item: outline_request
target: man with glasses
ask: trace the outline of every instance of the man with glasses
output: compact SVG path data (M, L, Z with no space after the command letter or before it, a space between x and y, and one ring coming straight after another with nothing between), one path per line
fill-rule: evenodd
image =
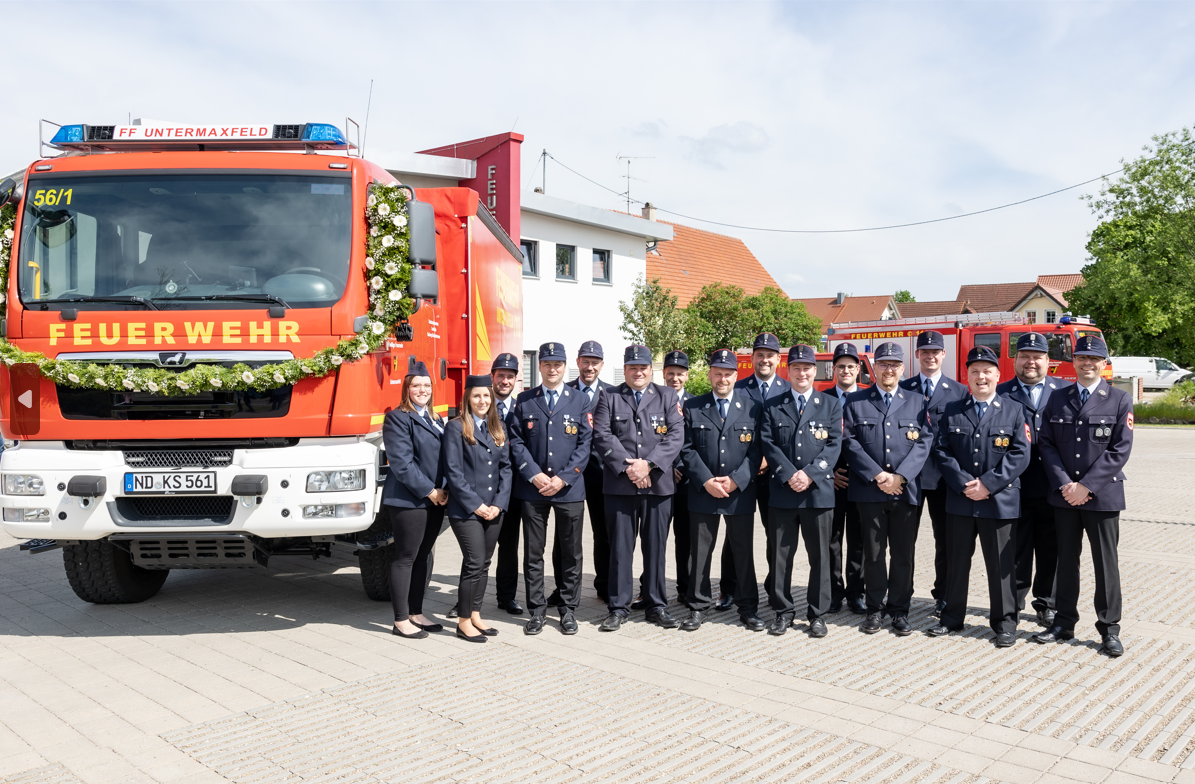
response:
M845 447L840 450L834 473L835 505L829 547L832 590L831 613L839 612L844 598L853 614L866 614L867 608L865 596L863 535L857 506L846 497L849 483L848 452ZM861 360L856 345L848 342L840 344L835 348L833 360L834 385L825 391L826 396L838 398L843 404L848 396L860 389L857 383L861 369Z

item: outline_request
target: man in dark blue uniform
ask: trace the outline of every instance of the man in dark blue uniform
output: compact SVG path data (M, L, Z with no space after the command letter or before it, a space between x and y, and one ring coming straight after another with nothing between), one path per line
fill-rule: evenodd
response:
M903 350L897 343L885 342L875 352L876 386L850 395L844 405L844 438L849 453L850 479L847 498L857 504L864 532L866 585L868 613L860 629L867 634L880 631L884 614L892 617L892 631L902 637L913 632L906 615L910 611L920 495L917 479L929 455L932 432L927 420L923 395L900 389L899 382L904 370ZM891 562L890 569L886 564L886 554Z
M668 629L680 625L667 611L665 588L665 555L672 496L675 492L674 465L683 443L683 414L674 389L652 383L652 356L647 346L629 346L624 353L624 383L600 396L594 416L595 449L603 463L603 489L606 496L606 520L611 546L609 571L610 581L609 615L599 628L603 631L617 631L628 616L634 588L633 563L635 540L640 537L643 557L646 620Z
M678 601L684 603L689 590L692 567L690 562L691 556L690 522L687 481L683 472L682 460L679 456L673 471L677 489L673 498L671 527L674 543L674 560ZM663 372L665 384L675 391L682 406L693 397L684 389L690 374L689 356L684 352L677 350L665 354Z
M521 504L512 502L503 519L503 526L497 543L495 584L497 605L512 615L520 615L525 611L516 599L519 570L519 547L521 523ZM509 353L501 353L493 361L491 373L495 403L500 417L510 431L510 417L515 405L514 391L518 378L519 365L517 357Z
M737 357L731 350L719 349L709 356L711 392L688 401L684 408L684 444L682 455L686 475L692 479L687 488L689 513L692 522L691 553L693 576L686 599L691 613L681 625L682 630L693 631L699 629L713 604L710 572L721 518L725 519L727 541L734 559L736 574L743 576L743 585L756 585L753 555L753 533L755 509L755 478L761 458L758 428L764 405L740 393L736 395ZM757 615L758 591L754 589L735 599L741 618L747 628L757 632L765 627Z
M788 391L791 387L788 381L777 375L780 359L780 342L776 335L769 333L761 333L754 339L752 353L753 375L736 383L735 388L761 404ZM728 545L724 543L722 552L720 585L721 597L716 607L718 611L729 609L737 593L737 579ZM765 458L755 479L757 501L761 522L764 526L765 538L770 536L766 524L768 517L769 480L767 475ZM753 585L752 590L758 591L758 587Z
M1131 452L1134 421L1130 396L1100 378L1107 363L1107 348L1101 337L1087 335L1077 340L1073 354L1077 384L1051 397L1044 410L1040 446L1049 488L1048 500L1055 508L1055 522L1058 540L1057 607L1054 625L1033 637L1039 643L1057 642L1073 638L1078 616L1082 535L1086 532L1094 564L1096 627L1103 639L1103 651L1114 658L1125 651L1119 637L1122 601L1118 562L1119 512L1125 508L1124 469Z
M970 350L967 361L970 396L948 404L934 435L934 454L947 490L946 511L952 532L945 605L938 624L928 630L930 636L941 636L963 629L971 564L978 535L988 578L990 611L989 619L997 647L1010 647L1014 644L1018 613L1015 592L1015 523L1020 514L1020 476L1029 464L1031 431L1023 408L1014 401L998 396L999 359L991 347L979 346Z
M769 401L765 410L761 434L770 483L768 555L769 571L764 584L776 616L768 633L782 636L794 619L795 606L792 594L792 574L799 538L803 535L810 568L806 612L811 637L822 638L828 633L823 617L831 609L832 591L830 544L834 513L834 469L841 451L842 405L838 397L819 392L813 386L816 375L816 352L812 346L797 344L788 351L788 372L791 390Z
M610 556L610 543L606 528L605 499L603 488L603 470L600 455L593 449L588 463L583 472L586 497L587 515L590 525L592 541L592 555L595 577L593 585L598 596L603 602L608 602L608 572ZM589 414L595 412L600 396L615 386L601 380L599 375L604 365L604 352L600 343L590 340L582 343L576 358L579 378L566 384L579 391L584 396ZM554 547L553 564L559 560Z
M844 599L853 613L866 614L867 610L865 594L863 534L857 506L846 497L849 483L848 449L842 448L834 471L835 499L833 524L830 543L832 594L830 613L838 612ZM833 362L834 385L825 391L826 395L844 401L848 395L859 390L858 381L861 369L861 361L858 350L853 343L841 343L835 348Z
M1000 384L996 392L1022 404L1032 431L1031 462L1021 478L1021 513L1016 525L1016 583L1018 612L1024 609L1027 596L1032 589L1032 605L1039 623L1047 628L1053 624L1055 613L1055 580L1057 565L1057 539L1054 518L1054 507L1047 501L1048 483L1039 445L1039 436L1043 421L1043 412L1052 394L1070 386L1072 382L1049 376L1049 349L1046 335L1028 331L1018 337L1014 365L1016 378Z
M942 365L946 355L944 337L938 331L928 330L920 333L916 340L916 355L919 365L920 374L901 382L901 388L923 396L931 429L935 431L948 403L966 398L966 385L943 376ZM945 507L947 492L932 454L926 461L919 478L923 507L928 507L935 544L934 563L935 578L931 593L935 601L934 613L939 615L945 605L948 564L951 552L950 537L952 529L948 522ZM921 511L919 507L917 519L920 523Z
M575 634L578 628L574 615L579 602L583 561L582 550L582 524L585 495L583 471L590 457L592 433L591 417L583 393L565 386L567 355L560 343L550 342L540 346L538 357L542 385L519 394L510 423L512 466L515 475L514 500L521 505L525 540L524 563L525 587L530 619L524 629L525 634L536 635L543 630L546 602L544 588L544 556L549 511L555 511L555 539L560 548L561 568L556 574L560 600L561 629L564 634Z

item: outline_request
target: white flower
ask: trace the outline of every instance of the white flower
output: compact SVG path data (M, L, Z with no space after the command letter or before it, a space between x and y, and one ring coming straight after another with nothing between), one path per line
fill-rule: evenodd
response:
M386 203L382 203L378 208L378 214L384 217L390 214L391 210L390 206Z
M107 388L107 382L102 378L95 378L95 384L101 388Z
M244 382L248 384L254 382L254 374L248 371L244 371L241 376Z
M180 379L176 381L176 386L180 389L185 390L189 389L190 385L186 382Z
M367 343L361 342L357 347L357 353L363 356L369 352L370 349Z
M4 233L4 237L9 240L11 240L15 237L13 229L5 229Z
M67 377L71 382L76 383L80 383L80 378L76 374L72 373L67 373Z
M404 228L407 224L407 219L405 215L397 214L392 220L393 225L400 229Z
M212 386L217 388L222 387L222 380L218 377L213 377L208 381Z
M312 374L314 371L309 367L305 365L300 365L301 369L304 374Z
M6 357L4 360L5 364L11 367L11 366L15 364L14 360L11 359Z
M286 382L285 377L280 373L277 372L273 374L273 378L276 383L282 384Z
M372 332L376 335L380 335L384 332L385 326L381 322L375 321L371 323L371 328Z
M339 355L333 354L330 358L331 364L335 366L339 366L343 362L343 358Z
M125 388L130 390L134 388L134 383L132 380L126 378L126 379L122 380L122 384Z
M380 317L384 315L385 311L385 307L380 301L376 306L373 311L374 315Z
M367 202L367 206L374 207L377 203L377 199L376 195L372 194L368 196Z
M0 294L0 304L4 303L6 300L6 298L4 294Z
M370 283L371 287L375 290L381 289L384 283L382 278L380 276L376 276L371 279Z
M367 269L372 270L375 268L375 262L373 258L368 255L365 260L365 265Z
M389 275L394 275L398 273L399 267L397 263L393 262L388 262L384 268L385 273Z
M387 235L383 237L382 242L383 247L390 248L394 243L394 239L392 235Z
M146 385L148 389L152 392L157 392L160 388L156 383L152 381L148 381Z
M391 301L398 301L402 298L402 294L400 290L394 289L389 292L388 296Z
M377 226L370 227L370 236L375 237L379 235L380 231Z

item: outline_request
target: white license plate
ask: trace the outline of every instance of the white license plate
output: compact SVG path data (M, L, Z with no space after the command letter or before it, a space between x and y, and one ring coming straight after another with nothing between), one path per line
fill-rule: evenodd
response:
M149 493L216 493L215 472L183 472L153 473L131 472L124 475L124 490L126 494Z

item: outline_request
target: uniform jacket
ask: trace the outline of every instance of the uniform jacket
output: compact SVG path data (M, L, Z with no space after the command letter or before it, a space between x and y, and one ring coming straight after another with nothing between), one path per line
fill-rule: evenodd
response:
M770 400L765 408L761 432L764 454L767 458L770 481L769 507L829 509L835 506L834 471L842 451L842 402L837 396L811 389L807 394L803 413L799 416L795 390ZM794 492L786 483L799 470L803 470L813 483L802 493Z
M848 468L849 456L844 437L842 442L838 460L835 466L835 470ZM845 405L846 394L841 392L836 384L825 390L825 394L839 399L840 403L840 408ZM836 489L836 500L835 505L837 506L847 501L847 488ZM856 391L861 391L869 387L862 385L856 385Z
M1030 464L1021 477L1021 496L1026 499L1041 499L1047 497L1049 487L1039 444L1045 406L1052 395L1071 386L1073 382L1048 377L1042 381L1043 387L1037 408L1033 405L1031 396L1025 394L1020 381L1016 379L997 385L997 393L1005 396L1021 404L1024 409L1032 432L1031 459Z
M1039 442L1049 488L1048 500L1054 506L1071 508L1061 495L1061 486L1077 480L1088 488L1093 496L1079 509L1097 511L1120 511L1125 509L1124 474L1123 469L1130 456L1133 433L1132 402L1128 394L1113 387L1102 379L1084 406L1080 404L1080 387L1077 383L1051 396L1043 412L1043 423Z
M562 386L554 412L548 413L548 398L542 385L518 395L509 423L511 458L514 475L513 496L519 500L547 503L567 503L585 500L585 488L582 474L589 461L592 442L591 414L587 410L587 396L566 386ZM553 496L542 496L530 480L539 473L561 478L566 486Z
M969 397L969 390L965 384L953 380L942 374L935 385L933 395L927 406L927 416L932 430L936 432L947 405L951 402ZM934 490L939 488L941 474L936 460L931 453L920 474L920 486L922 490ZM900 388L920 395L924 398L920 374L899 383Z
M932 429L928 423L924 398L918 393L896 388L890 408L886 412L881 390L875 386L849 394L843 406L843 427L851 476L848 488L848 500L852 502L885 502L893 499L877 487L874 477L882 471L900 473L907 481L900 497L908 504L919 505L921 496L918 477L931 451Z
M753 373L749 377L736 382L734 386L736 394L745 393L762 405L766 405L757 376ZM791 383L777 373L770 384L768 400L781 396L784 391L791 390ZM756 475L755 480L766 487L770 481L766 472L762 475Z
M583 392L580 392L582 398L588 405L588 412L592 413L596 411L597 404L603 394L616 388L615 385L609 384L603 381L599 378L597 381L598 393L592 402L589 402L589 396ZM584 470L593 471L602 471L601 460L591 440L591 451L589 463ZM581 386L579 378L565 383L568 386L579 391Z
M434 505L426 496L434 489L445 485L441 462L441 433L424 418L396 408L386 414L383 427L383 441L389 468L383 489L383 504L403 508L430 508Z
M512 478L509 443L497 447L488 432L481 429L475 431L476 443L470 446L462 436L462 419L453 419L446 426L442 441L442 453L444 472L449 491L447 513L450 519L480 519L474 511L483 504L496 506L505 512L509 505Z
M674 468L682 473L682 477L677 482L677 493L683 492L688 483L688 479L685 470L683 462L683 446L682 451L678 456L674 464ZM681 405L683 410L684 406L694 399L694 396L683 390L678 393L678 401Z
M1020 516L1020 477L1030 463L1031 428L1019 403L998 395L990 402L984 417L980 420L974 399L970 395L947 405L934 438L934 453L947 489L946 510L948 514L998 519L1014 519ZM965 484L977 477L991 493L988 499L973 502L964 495Z
M686 476L691 479L687 489L690 512L729 515L754 514L756 487L752 481L759 469L761 458L761 447L758 430L764 406L743 394L733 394L729 403L726 420L721 419L714 394L710 393L690 399L684 404L684 443L681 456ZM711 477L729 476L739 486L727 498L715 498L703 486Z
M601 394L594 416L594 451L598 454L603 466L603 489L606 494L671 496L675 491L673 467L683 444L683 416L675 390L652 382L644 389L641 401L637 407L632 388L624 383ZM627 458L642 458L657 466L650 472L651 487L639 490L626 476Z

